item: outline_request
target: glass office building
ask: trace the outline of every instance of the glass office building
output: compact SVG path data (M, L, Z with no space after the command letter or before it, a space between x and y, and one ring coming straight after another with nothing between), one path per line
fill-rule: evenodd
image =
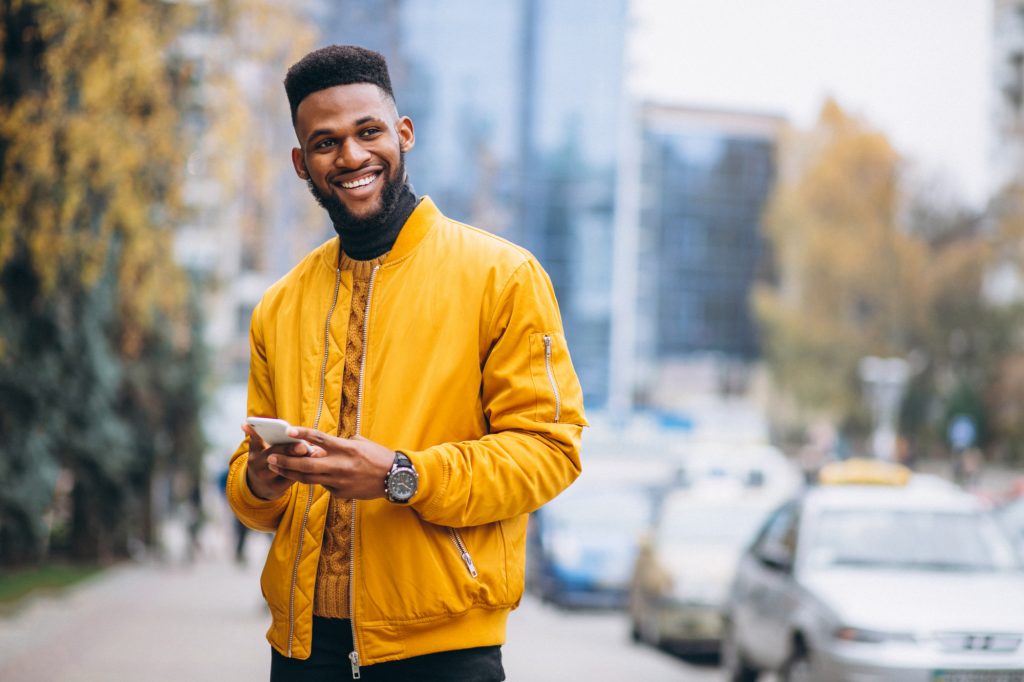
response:
M641 210L638 297L638 355L656 366L703 356L734 363L750 363L758 354L758 337L749 302L751 288L762 258L761 215L774 178L774 159L776 140L782 120L773 116L666 106L647 105L642 112Z

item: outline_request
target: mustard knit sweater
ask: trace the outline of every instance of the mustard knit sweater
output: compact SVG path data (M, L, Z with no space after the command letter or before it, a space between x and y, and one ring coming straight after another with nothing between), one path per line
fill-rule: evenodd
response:
M318 616L334 618L349 618L350 530L352 504L350 500L331 497L317 573L313 613ZM362 352L364 319L371 274L375 266L384 262L386 253L372 260L364 261L353 260L342 253L340 267L344 270L353 270L352 301L347 331L342 388L341 413L337 435L348 438L354 436L357 416L360 363Z

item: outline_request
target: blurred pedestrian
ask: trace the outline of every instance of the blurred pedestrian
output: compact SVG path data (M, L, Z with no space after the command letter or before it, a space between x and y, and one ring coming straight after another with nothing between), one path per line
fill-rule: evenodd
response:
M403 160L416 142L412 120L398 114L385 61L380 54L353 46L331 46L310 53L289 69L285 84L299 146L292 151L293 168L331 218L338 236L313 251L265 294L252 315L248 415L287 419L299 444L268 446L251 427L232 459L226 493L236 514L252 528L275 532L261 584L271 609L272 680L364 679L489 681L505 679L500 656L507 616L522 597L527 514L555 496L580 474L579 439L585 422L580 388L569 358L556 301L548 277L530 253L488 233L446 218L428 197L415 197Z
M205 520L201 488L198 481L182 473L179 477L177 485L186 489L185 499L183 505L183 512L185 532L185 550L184 561L189 564L193 563L200 557L202 550L200 537L203 524Z
M231 516L234 541L234 558L235 562L238 566L243 567L247 564L247 557L245 551L246 542L249 532L249 528L236 516ZM226 466L219 478L219 486L222 491L226 493L227 487L227 482L230 469Z
M954 481L965 488L969 488L975 485L980 474L983 462L983 455L979 448L975 447L969 447L954 454Z

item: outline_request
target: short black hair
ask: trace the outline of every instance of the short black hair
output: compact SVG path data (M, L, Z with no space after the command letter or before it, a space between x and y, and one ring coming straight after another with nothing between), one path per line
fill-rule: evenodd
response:
M356 83L370 83L378 86L395 102L386 60L380 53L354 45L331 45L310 52L288 69L284 82L291 110L292 123L295 123L297 110L301 101L311 94L334 86Z

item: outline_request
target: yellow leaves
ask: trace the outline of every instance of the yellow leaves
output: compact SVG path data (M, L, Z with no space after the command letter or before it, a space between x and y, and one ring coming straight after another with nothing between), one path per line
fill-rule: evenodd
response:
M0 188L0 268L21 244L39 276L44 296L64 285L93 287L110 267L116 268L125 326L145 325L153 308L184 305L184 289L174 286L162 287L145 273L160 272L167 280L176 269L166 234L183 168L179 121L180 107L175 102L164 49L168 38L181 28L173 23L177 12L164 3L123 0L117 3L55 0L37 9L32 30L46 41L41 61L21 66L40 70L36 80L0 118L0 141L4 145L3 182ZM169 291L179 297L173 305L167 299Z
M936 273L945 261L934 259L929 244L901 225L902 188L901 183L902 159L884 136L845 112L831 99L823 106L817 126L808 132L787 131L780 146L779 181L764 215L765 229L777 261L778 285L759 287L752 303L765 329L766 347L781 384L788 385L806 405L824 401L841 410L855 399L844 380L853 374L856 361L862 354L903 354L911 350L912 340L926 335L929 323L928 314L936 293Z

